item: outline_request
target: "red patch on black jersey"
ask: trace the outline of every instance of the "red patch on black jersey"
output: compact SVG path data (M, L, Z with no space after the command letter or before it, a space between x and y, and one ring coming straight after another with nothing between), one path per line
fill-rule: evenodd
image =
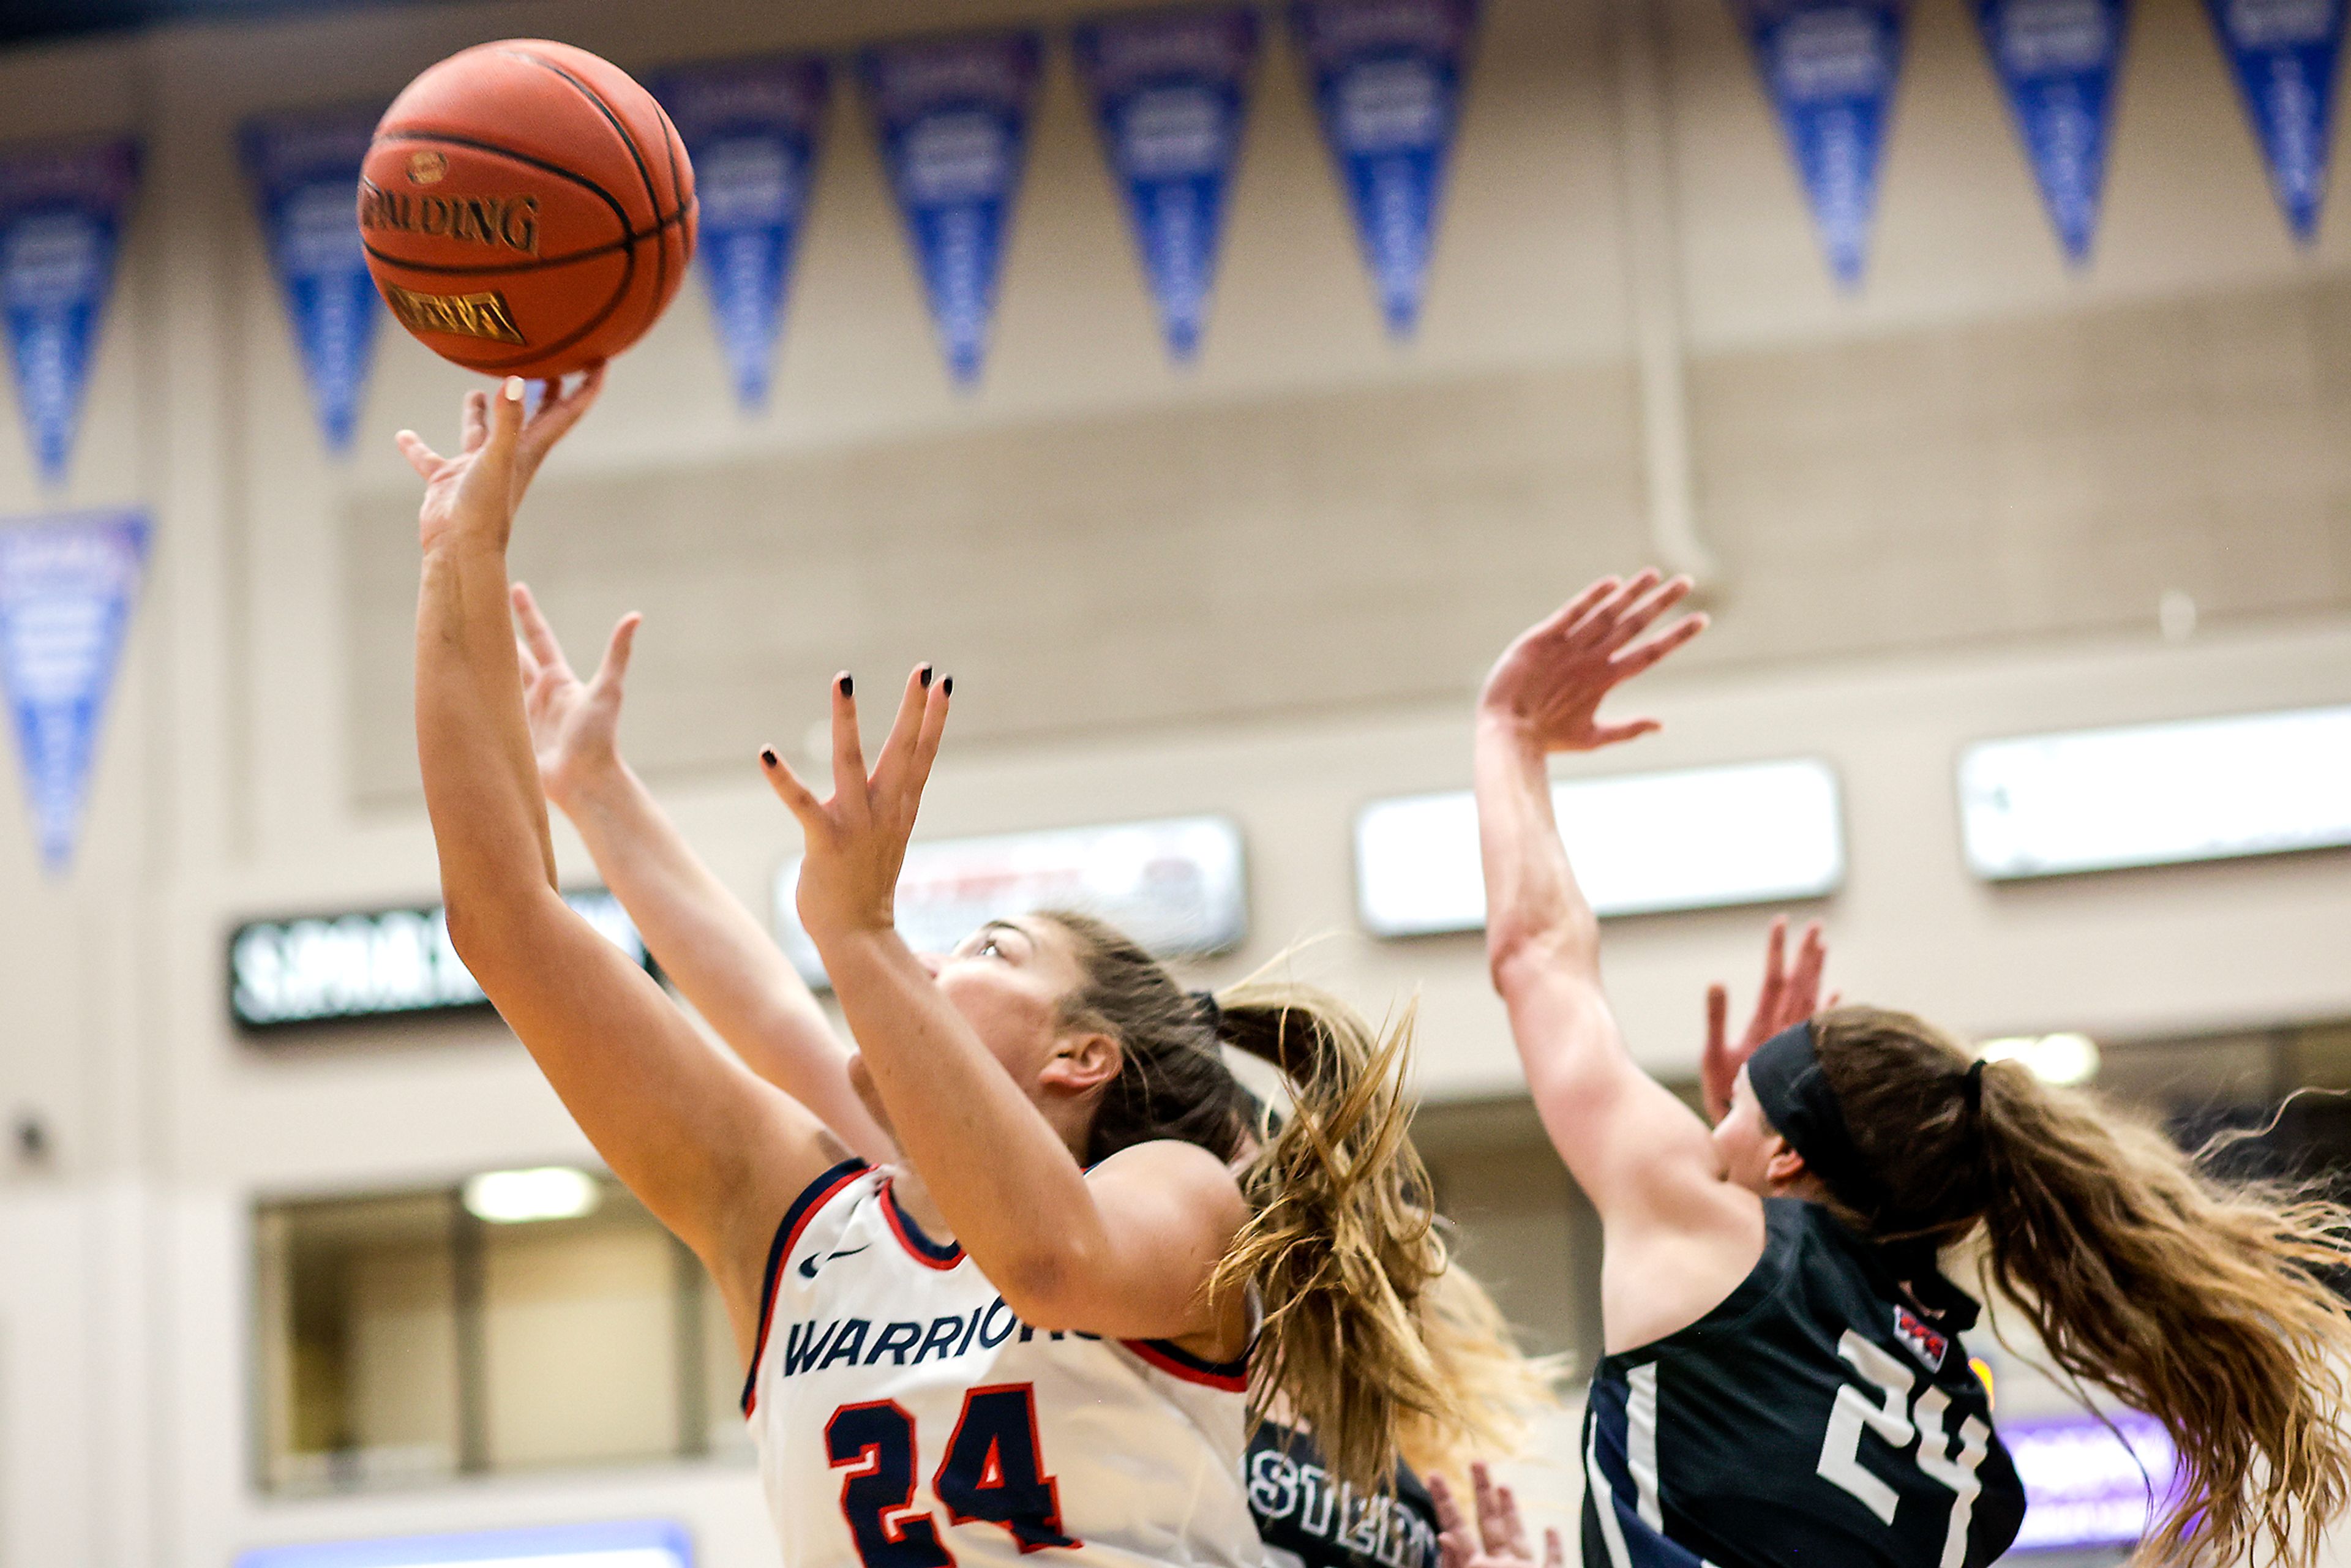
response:
M1939 1372L1948 1348L1946 1336L1928 1326L1908 1309L1897 1306L1895 1314L1895 1336L1931 1372Z

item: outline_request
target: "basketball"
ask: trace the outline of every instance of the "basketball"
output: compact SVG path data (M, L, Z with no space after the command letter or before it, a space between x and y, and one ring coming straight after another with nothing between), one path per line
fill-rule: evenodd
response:
M517 39L477 45L429 68L398 96L378 124L363 164L357 203L368 264L377 287L402 327L438 354L467 369L496 375L560 376L621 352L648 330L678 290L695 246L696 208L691 162L668 117L652 96L626 73L593 54L556 41Z

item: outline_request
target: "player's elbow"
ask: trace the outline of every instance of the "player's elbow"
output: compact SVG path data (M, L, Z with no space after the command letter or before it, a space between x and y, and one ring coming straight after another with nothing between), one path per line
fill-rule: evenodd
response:
M516 900L451 889L444 885L444 918L451 947L485 990L496 995L497 977L517 963L527 962L532 950L533 899Z
M996 1268L983 1270L1021 1323L1044 1331L1084 1329L1100 1316L1096 1309L1100 1292L1093 1288L1094 1272L1074 1245L1047 1243L1032 1248Z
M1507 999L1539 985L1552 983L1562 974L1581 976L1597 972L1598 932L1597 919L1586 913L1535 924L1500 923L1489 928L1488 946L1489 978L1496 991Z

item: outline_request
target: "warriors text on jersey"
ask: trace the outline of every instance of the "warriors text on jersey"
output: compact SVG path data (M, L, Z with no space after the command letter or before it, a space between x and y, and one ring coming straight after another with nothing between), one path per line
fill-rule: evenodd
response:
M2011 1460L1991 1428L1989 1397L1957 1336L1973 1322L1974 1303L1937 1278L1951 1305L1930 1321L1886 1272L1880 1255L1816 1204L1768 1198L1763 1256L1731 1295L1694 1324L1632 1351L1604 1356L1595 1373L1586 1416L1583 1559L1589 1568L1981 1568L2007 1549L2022 1521L2025 1497Z
M851 1160L819 1177L786 1214L769 1260L760 1332L743 1399L787 1568L1009 1568L1032 1552L1076 1550L1107 1568L1152 1563L1187 1568L1262 1568L1262 1551L1244 1494L1245 1368L1207 1364L1166 1342L1122 1342L1022 1325L962 1249L926 1239L896 1205L887 1173Z

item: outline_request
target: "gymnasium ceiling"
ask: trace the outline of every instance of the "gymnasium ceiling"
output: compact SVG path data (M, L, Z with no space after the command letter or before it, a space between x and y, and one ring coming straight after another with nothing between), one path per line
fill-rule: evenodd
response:
M426 0L0 0L0 47L94 33L120 31L176 22L240 20L292 14L423 3Z

